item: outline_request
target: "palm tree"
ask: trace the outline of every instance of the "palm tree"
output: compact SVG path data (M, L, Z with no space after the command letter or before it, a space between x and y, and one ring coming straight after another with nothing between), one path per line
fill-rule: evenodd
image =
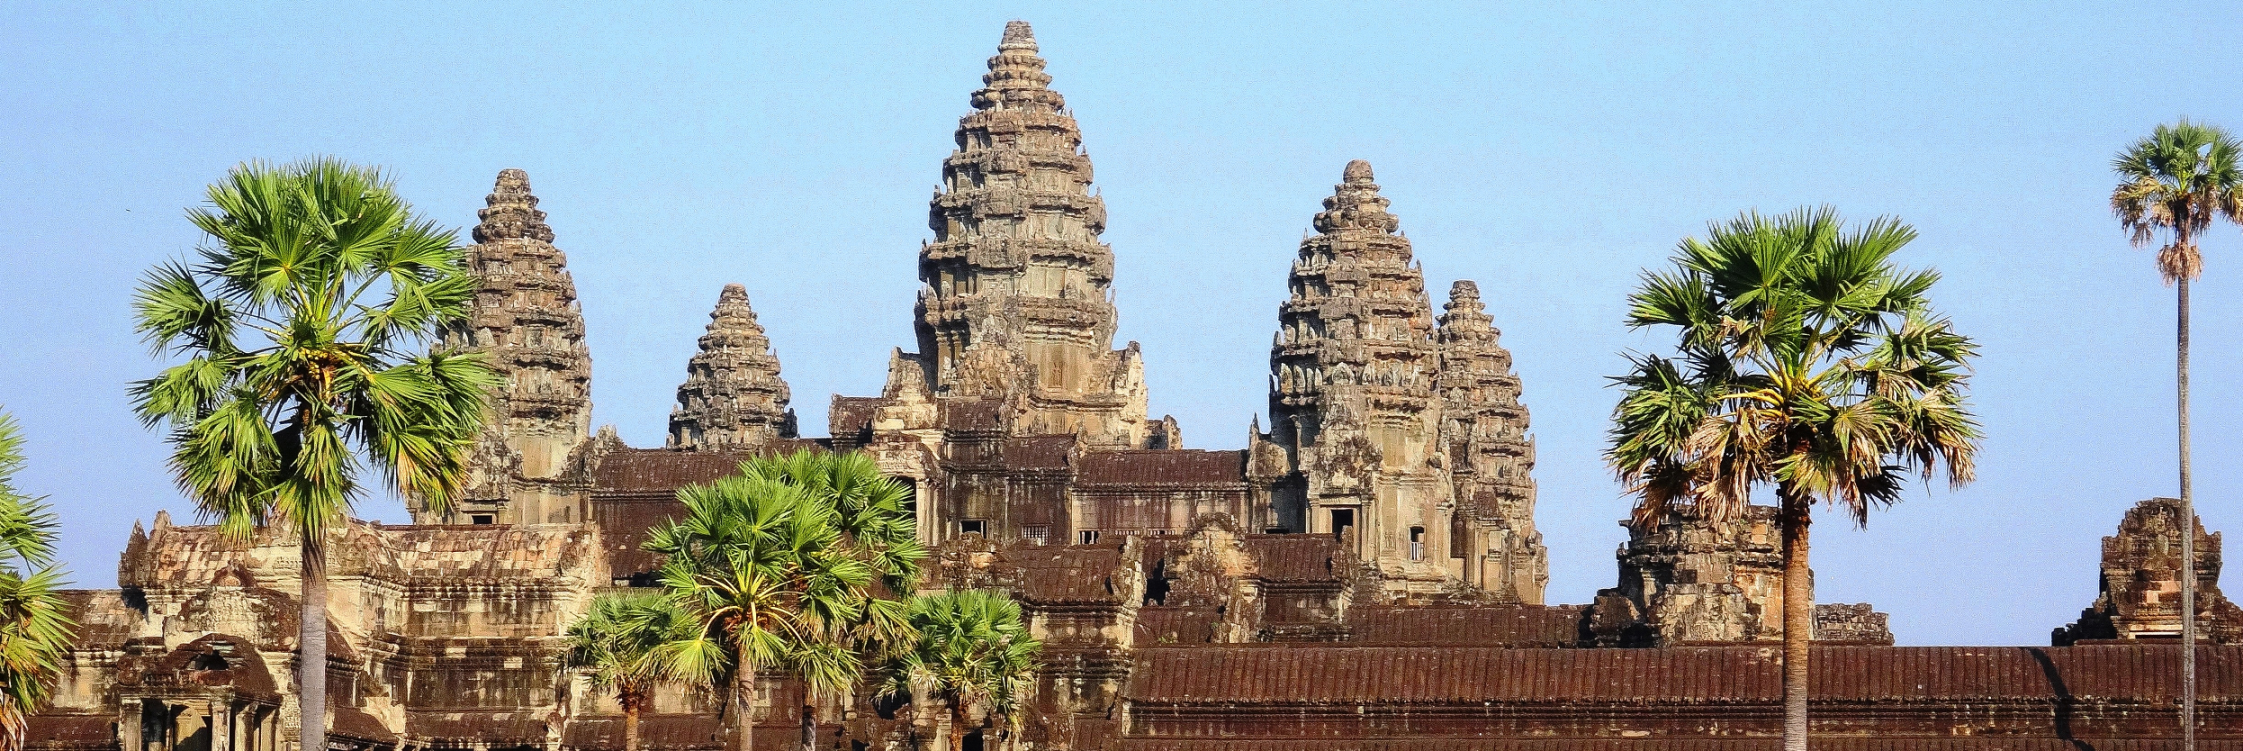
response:
M736 475L679 490L678 496L685 508L684 517L654 532L644 548L665 557L657 576L672 598L699 621L691 636L663 647L664 669L684 679L725 690L736 751L751 751L757 676L771 670L790 669L802 676L813 693L841 696L852 687L860 670L856 655L846 646L843 631L861 618L876 575L872 566L851 555L843 543L833 508L799 486L770 478Z
M916 644L887 667L884 693L917 701L943 701L951 710L950 751L962 750L967 727L978 710L990 718L1003 718L1014 731L1019 728L1041 646L1027 631L1019 605L1005 592L993 590L951 590L912 599L909 608L910 621L919 634Z
M156 352L186 359L131 388L135 411L146 424L169 423L172 472L200 513L237 539L273 523L295 532L301 549L302 592L298 696L302 713L302 748L323 748L327 638L325 538L350 517L365 463L371 463L389 486L443 509L463 483L465 455L481 425L486 390L496 382L478 353L424 352L438 326L465 318L475 286L451 233L416 215L378 171L323 157L283 166L254 162L236 167L207 191L208 206L189 210L189 218L206 236L197 261L162 264L146 276L133 302L137 328Z
M882 661L908 649L915 638L902 597L914 591L926 551L918 540L914 516L906 506L912 495L907 487L881 474L876 463L866 454L799 451L779 458L760 457L740 464L742 476L782 482L802 488L818 502L832 509L843 552L869 565L879 578L879 588L865 599L858 618L841 629L843 645L857 655L859 664ZM803 751L809 751L814 743L814 707L806 706L802 715Z
M690 638L698 623L660 592L634 592L599 596L566 631L568 667L586 670L593 686L612 690L624 716L624 751L639 751L641 711L651 705L657 684L667 677L657 656L665 644Z
M1807 650L1813 630L1808 540L1811 508L1818 501L1840 508L1858 525L1866 525L1870 511L1899 501L1908 473L1930 480L1942 465L1951 486L1970 481L1980 431L1963 398L1975 345L1932 310L1927 296L1938 274L1895 268L1890 257L1916 237L1912 227L1884 217L1848 233L1832 208L1767 217L1750 212L1681 243L1670 270L1648 273L1630 300L1629 327L1673 326L1678 337L1674 356L1632 355L1633 371L1614 380L1625 390L1616 411L1606 460L1641 499L1634 523L1651 524L1671 513L1723 522L1743 514L1756 487L1774 486L1784 555L1783 583L1785 746L1793 751L1806 749Z
M62 582L60 572L51 566L57 517L40 498L23 495L14 487L13 477L24 465L21 435L12 417L0 411L0 749L11 751L23 748L29 717L46 701L60 673L62 658L75 639L75 627L58 592Z
M2189 414L2190 283L2199 276L2203 264L2198 239L2216 217L2243 224L2243 168L2238 165L2239 142L2221 128L2182 120L2178 124L2157 126L2151 135L2138 141L2114 158L2113 168L2122 180L2112 193L2111 206L2136 247L2149 247L2163 235L2170 239L2159 248L2156 263L2166 284L2177 286L2177 382L2179 474L2182 538L2183 721L2184 747L2194 749L2195 679L2195 564Z

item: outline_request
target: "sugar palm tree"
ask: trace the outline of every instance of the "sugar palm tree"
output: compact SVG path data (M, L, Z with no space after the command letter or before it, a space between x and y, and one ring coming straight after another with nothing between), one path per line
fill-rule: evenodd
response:
M1003 720L1017 732L1030 691L1041 644L1028 633L1019 605L1006 592L990 590L952 590L914 598L909 605L910 620L919 635L914 646L895 659L885 671L884 693L914 701L947 703L951 711L950 750L959 751L976 713Z
M75 625L65 613L65 604L57 592L62 584L60 572L51 566L57 518L42 499L18 492L12 478L24 465L22 437L12 417L0 411L0 749L11 751L23 748L29 717L47 700L60 673L62 660L74 639Z
M911 492L898 482L881 474L876 463L866 454L800 451L780 457L761 457L744 462L739 468L743 476L795 485L832 510L842 552L868 565L877 574L879 586L864 600L857 619L842 630L843 645L857 655L859 665L886 659L909 647L914 638L902 596L913 592L926 551L918 540L914 516L906 506ZM805 707L802 717L804 751L814 744L814 707Z
M416 215L378 171L324 158L277 166L254 162L236 167L207 191L208 205L187 212L205 236L196 261L161 264L146 276L133 302L137 328L156 352L186 359L131 388L134 409L147 425L168 424L172 471L187 497L230 536L246 538L257 528L278 524L295 534L301 550L302 589L298 696L302 710L302 748L325 747L326 577L324 540L350 517L368 463L390 487L442 509L464 482L464 458L482 422L485 392L496 381L478 354L426 351L439 325L464 319L475 287L451 233Z
M2156 126L2151 135L2138 141L2114 158L2113 167L2121 180L2111 196L2111 206L2136 247L2149 247L2164 239L2155 259L2164 282L2177 287L2177 383L2179 475L2182 535L2181 603L2183 639L2183 703L2184 747L2194 748L2195 672L2195 572L2189 416L2190 283L2201 273L2202 261L2198 240L2216 218L2243 223L2243 167L2237 163L2243 147L2222 128L2183 120L2176 124Z
M757 677L772 670L788 669L800 674L814 694L842 695L852 687L861 669L842 632L861 617L877 572L844 548L834 510L800 486L766 477L736 475L679 490L685 516L653 533L645 549L665 557L657 576L672 598L698 621L692 635L663 647L664 666L674 675L725 692L735 751L751 751Z
M640 716L653 701L655 688L668 676L657 656L664 644L690 638L698 623L661 592L641 591L599 596L566 630L567 666L584 670L594 686L612 691L624 715L624 751L638 751L640 743Z
M1813 504L1830 504L1864 526L1871 511L1900 500L1908 474L1920 474L1927 482L1942 471L1952 486L1970 481L1980 431L1964 400L1974 344L1933 311L1927 296L1938 275L1894 267L1890 258L1916 236L1908 225L1885 217L1848 232L1828 207L1767 218L1753 212L1709 228L1706 239L1683 239L1669 270L1648 273L1630 300L1629 326L1671 328L1677 337L1674 354L1632 356L1633 372L1615 379L1624 392L1616 410L1606 459L1640 499L1634 523L1651 524L1671 513L1722 522L1742 515L1756 489L1773 488L1785 559L1782 579L1784 735L1787 750L1806 748L1807 659L1813 629L1808 535Z

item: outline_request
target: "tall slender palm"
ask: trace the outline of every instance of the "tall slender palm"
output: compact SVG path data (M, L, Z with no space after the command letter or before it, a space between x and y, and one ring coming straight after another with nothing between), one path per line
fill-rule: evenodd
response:
M1006 592L991 590L951 590L912 599L909 609L910 621L919 633L915 646L895 659L885 671L884 693L917 701L946 703L951 710L950 749L958 751L976 712L1006 721L1017 732L1029 694L1041 644L1030 635L1018 604Z
M29 717L45 702L60 674L62 658L74 640L75 624L64 612L66 606L57 592L62 584L60 572L51 566L57 518L41 498L24 495L15 488L12 477L24 466L22 437L12 417L0 411L0 750L13 751L23 748Z
M915 638L902 597L913 592L926 551L918 541L915 518L906 506L911 492L898 482L881 474L876 463L866 454L800 451L781 457L758 457L739 466L743 476L787 483L802 488L818 502L832 509L843 552L869 565L878 576L879 587L864 600L858 618L841 630L844 646L857 655L860 664L886 659L909 647ZM802 717L804 751L809 751L814 743L814 707L805 705Z
M2136 247L2148 247L2165 238L2155 260L2166 284L2177 286L2177 393L2179 472L2182 538L2181 604L2183 639L2183 721L2184 747L2194 748L2195 680L2195 595L2196 577L2189 418L2190 283L2200 276L2202 261L2198 240L2216 218L2243 223L2243 169L2237 162L2243 147L2222 128L2182 120L2176 124L2161 125L2118 155L2112 164L2121 181L2112 193L2111 206Z
M735 750L751 751L757 676L773 670L790 669L802 676L814 694L840 695L852 688L861 668L845 641L843 630L860 619L877 574L872 566L851 555L843 544L833 508L799 486L772 478L737 475L678 491L686 512L682 518L654 532L645 548L665 557L657 576L672 598L700 622L690 637L664 646L664 667L684 679L725 690Z
M699 623L662 593L644 591L605 595L596 598L584 614L570 624L565 635L569 650L565 661L571 667L585 670L594 686L612 691L624 714L624 751L638 751L640 740L640 716L652 703L657 685L667 677L658 655L664 644L691 638Z
M1942 467L1951 486L1969 482L1980 432L1964 400L1973 345L1933 311L1927 296L1937 273L1898 269L1889 259L1916 236L1910 226L1886 217L1846 232L1834 210L1827 208L1767 218L1753 212L1709 228L1706 239L1683 239L1670 270L1648 273L1630 300L1630 327L1673 327L1678 340L1673 356L1634 355L1632 373L1614 379L1625 390L1616 411L1606 459L1641 498L1635 523L1651 525L1671 512L1723 522L1743 514L1756 487L1772 486L1778 502L1784 561L1783 583L1785 746L1794 751L1806 749L1807 653L1813 630L1808 541L1812 505L1819 501L1838 507L1863 526L1872 510L1900 500L1908 473L1930 480Z
M481 424L485 390L496 382L479 354L425 351L439 325L465 318L474 288L452 233L416 215L378 171L324 158L277 166L254 162L236 167L207 191L208 205L187 212L205 236L196 261L161 264L146 276L133 302L138 329L155 351L186 360L132 386L133 407L146 424L168 423L176 481L200 512L240 539L271 523L295 532L301 549L302 590L298 696L302 710L302 748L325 746L326 587L325 538L348 519L368 462L393 487L442 509L463 483L465 456Z

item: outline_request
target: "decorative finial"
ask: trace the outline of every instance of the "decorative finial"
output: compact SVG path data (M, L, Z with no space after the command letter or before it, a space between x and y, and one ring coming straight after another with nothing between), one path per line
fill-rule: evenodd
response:
M1371 183L1374 179L1373 168L1367 160L1351 160L1346 166L1343 172L1343 183L1350 184L1360 184Z
M1008 21L999 47L1001 51L1023 50L1030 53L1038 51L1031 24L1023 20Z
M1452 301L1471 300L1476 301L1480 299L1479 289L1474 281L1468 280L1458 280L1452 284L1450 295Z
M1390 202L1379 194L1379 186L1373 182L1372 167L1366 160L1353 160L1347 164L1343 172L1343 182L1335 187L1335 194L1324 201L1325 210L1316 215L1313 225L1317 231L1326 233L1350 229L1367 229L1393 234L1398 230L1398 218L1388 213L1386 209Z
M1026 21L1011 21L1007 25L996 55L988 60L989 72L982 77L986 87L973 95L972 106L980 110L1035 108L1056 112L1064 107L1064 98L1047 87L1053 78L1044 72L1045 62L1037 53L1039 49L1030 26Z
M499 172L493 191L486 198L487 207L477 212L481 222L471 233L476 243L487 243L518 239L529 239L550 243L554 240L553 232L545 223L546 213L537 209L538 200L531 192L526 171L510 168Z

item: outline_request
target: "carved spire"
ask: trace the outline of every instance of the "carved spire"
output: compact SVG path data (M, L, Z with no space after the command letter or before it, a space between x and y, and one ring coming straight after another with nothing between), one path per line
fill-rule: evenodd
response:
M486 198L487 207L478 211L480 222L472 231L473 238L478 244L527 239L550 244L554 238L552 230L545 222L546 213L536 208L539 201L531 192L526 172L519 169L505 169L500 172L493 190Z
M1289 280L1291 297L1280 309L1280 330L1272 358L1276 387L1272 395L1273 431L1306 431L1297 440L1310 444L1335 399L1354 399L1365 387L1391 393L1385 404L1430 404L1435 357L1433 317L1423 290L1422 274L1413 264L1409 241L1397 234L1398 218L1386 211L1390 201L1379 195L1369 163L1357 159L1347 164L1341 182L1313 220L1318 233L1303 240Z
M1031 414L1020 424L1029 431L1082 433L1094 445L1140 445L1146 439L1142 382L1134 354L1112 348L1117 315L1110 299L1114 255L1100 239L1107 213L1101 198L1091 193L1092 169L1077 124L1051 83L1029 24L1010 22L954 138L958 148L944 162L941 185L930 202L929 219L935 240L922 246L915 327L932 395L939 397L1026 398Z
M554 235L522 169L501 170L472 234L477 244L466 249L467 266L480 282L470 319L443 332L443 346L486 351L489 365L504 381L492 400L493 413L471 457L471 479L463 498L451 514L416 514L417 523L439 523L475 520L533 523L578 521L581 515L571 504L576 485L570 455L589 435L591 412L589 389L591 359L585 340L585 328L565 254L552 244Z
M1535 454L1527 410L1520 401L1521 381L1512 371L1512 356L1499 342L1500 337L1473 281L1456 281L1439 322L1440 367L1436 384L1443 400L1442 442L1452 460L1451 473L1459 516L1468 532L1459 538L1459 551L1467 553L1467 579L1500 594L1511 594L1539 605L1547 575L1547 553L1534 523L1536 485L1531 476Z
M730 283L722 291L704 335L699 340L699 351L688 362L688 378L678 389L678 403L671 414L668 447L707 450L753 448L777 438L795 438L795 414L788 407L791 392L780 376L780 364L750 305L744 286Z
M1450 488L1437 442L1441 405L1433 388L1438 359L1432 312L1408 240L1397 233L1398 220L1389 212L1367 162L1353 161L1313 222L1318 234L1303 239L1289 279L1290 298L1281 304L1278 343L1272 350L1271 438L1294 461L1293 476L1278 492L1303 494L1280 502L1306 510L1308 532L1340 534L1343 528L1355 529L1359 556L1379 569L1391 594L1436 590L1449 574Z

